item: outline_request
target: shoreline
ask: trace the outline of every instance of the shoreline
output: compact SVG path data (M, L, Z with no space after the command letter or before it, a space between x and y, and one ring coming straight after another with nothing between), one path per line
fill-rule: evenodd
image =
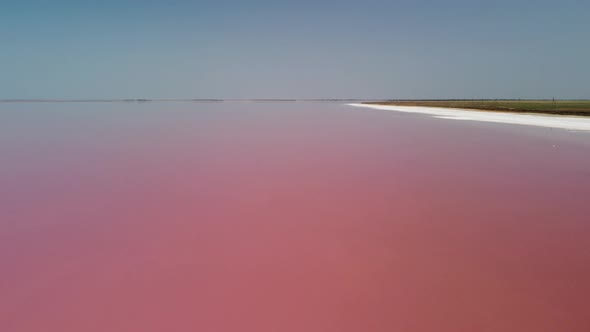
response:
M360 107L381 110L430 115L436 118L452 120L474 121L512 124L564 129L575 131L585 131L590 132L590 117L578 116L553 115L537 113L538 114L528 113L515 113L494 111L441 107L419 106L406 106L352 103L347 105L355 107Z
M362 102L364 104L369 104L395 106L414 106L472 110L498 112L516 114L533 114L554 115L577 116L590 116L590 100L576 100L522 99L484 99L480 100L472 99L448 99L431 100L425 99L423 100L392 100L384 101Z

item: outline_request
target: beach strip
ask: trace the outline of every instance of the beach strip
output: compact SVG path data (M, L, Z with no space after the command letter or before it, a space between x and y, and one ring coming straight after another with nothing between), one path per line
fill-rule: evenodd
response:
M415 106L407 106L385 105L352 103L346 105L357 107L362 107L381 110L425 114L431 115L437 118L445 119L501 123L565 129L575 131L590 131L590 117L551 115L525 114L514 114L507 112L481 111L462 109L444 108Z

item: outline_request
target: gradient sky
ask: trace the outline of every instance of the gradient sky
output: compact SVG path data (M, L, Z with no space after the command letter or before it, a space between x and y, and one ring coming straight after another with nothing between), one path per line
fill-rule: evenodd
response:
M262 0L240 1L76 1L58 0L50 1L2 0L0 14L0 98L358 98L590 98L590 19L590 1L489 1L485 3L463 0L437 1L308 1L272 1Z

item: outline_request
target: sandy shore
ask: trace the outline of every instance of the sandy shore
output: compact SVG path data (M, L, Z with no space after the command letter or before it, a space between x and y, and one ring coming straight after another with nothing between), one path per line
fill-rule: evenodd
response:
M446 119L491 122L535 126L566 129L577 131L590 131L590 118L582 117L570 116L526 114L513 114L505 112L478 111L474 110L444 108L413 106L373 105L375 104L356 104L347 104L356 107L363 107L382 110L415 113L428 114L438 118Z

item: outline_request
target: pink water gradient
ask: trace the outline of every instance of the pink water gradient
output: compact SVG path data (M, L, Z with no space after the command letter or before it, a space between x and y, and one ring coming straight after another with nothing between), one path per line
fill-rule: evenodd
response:
M13 332L300 331L450 331L590 331L590 134L540 128L449 121L422 116L353 108L332 104L151 104L8 105L0 109L0 331Z

